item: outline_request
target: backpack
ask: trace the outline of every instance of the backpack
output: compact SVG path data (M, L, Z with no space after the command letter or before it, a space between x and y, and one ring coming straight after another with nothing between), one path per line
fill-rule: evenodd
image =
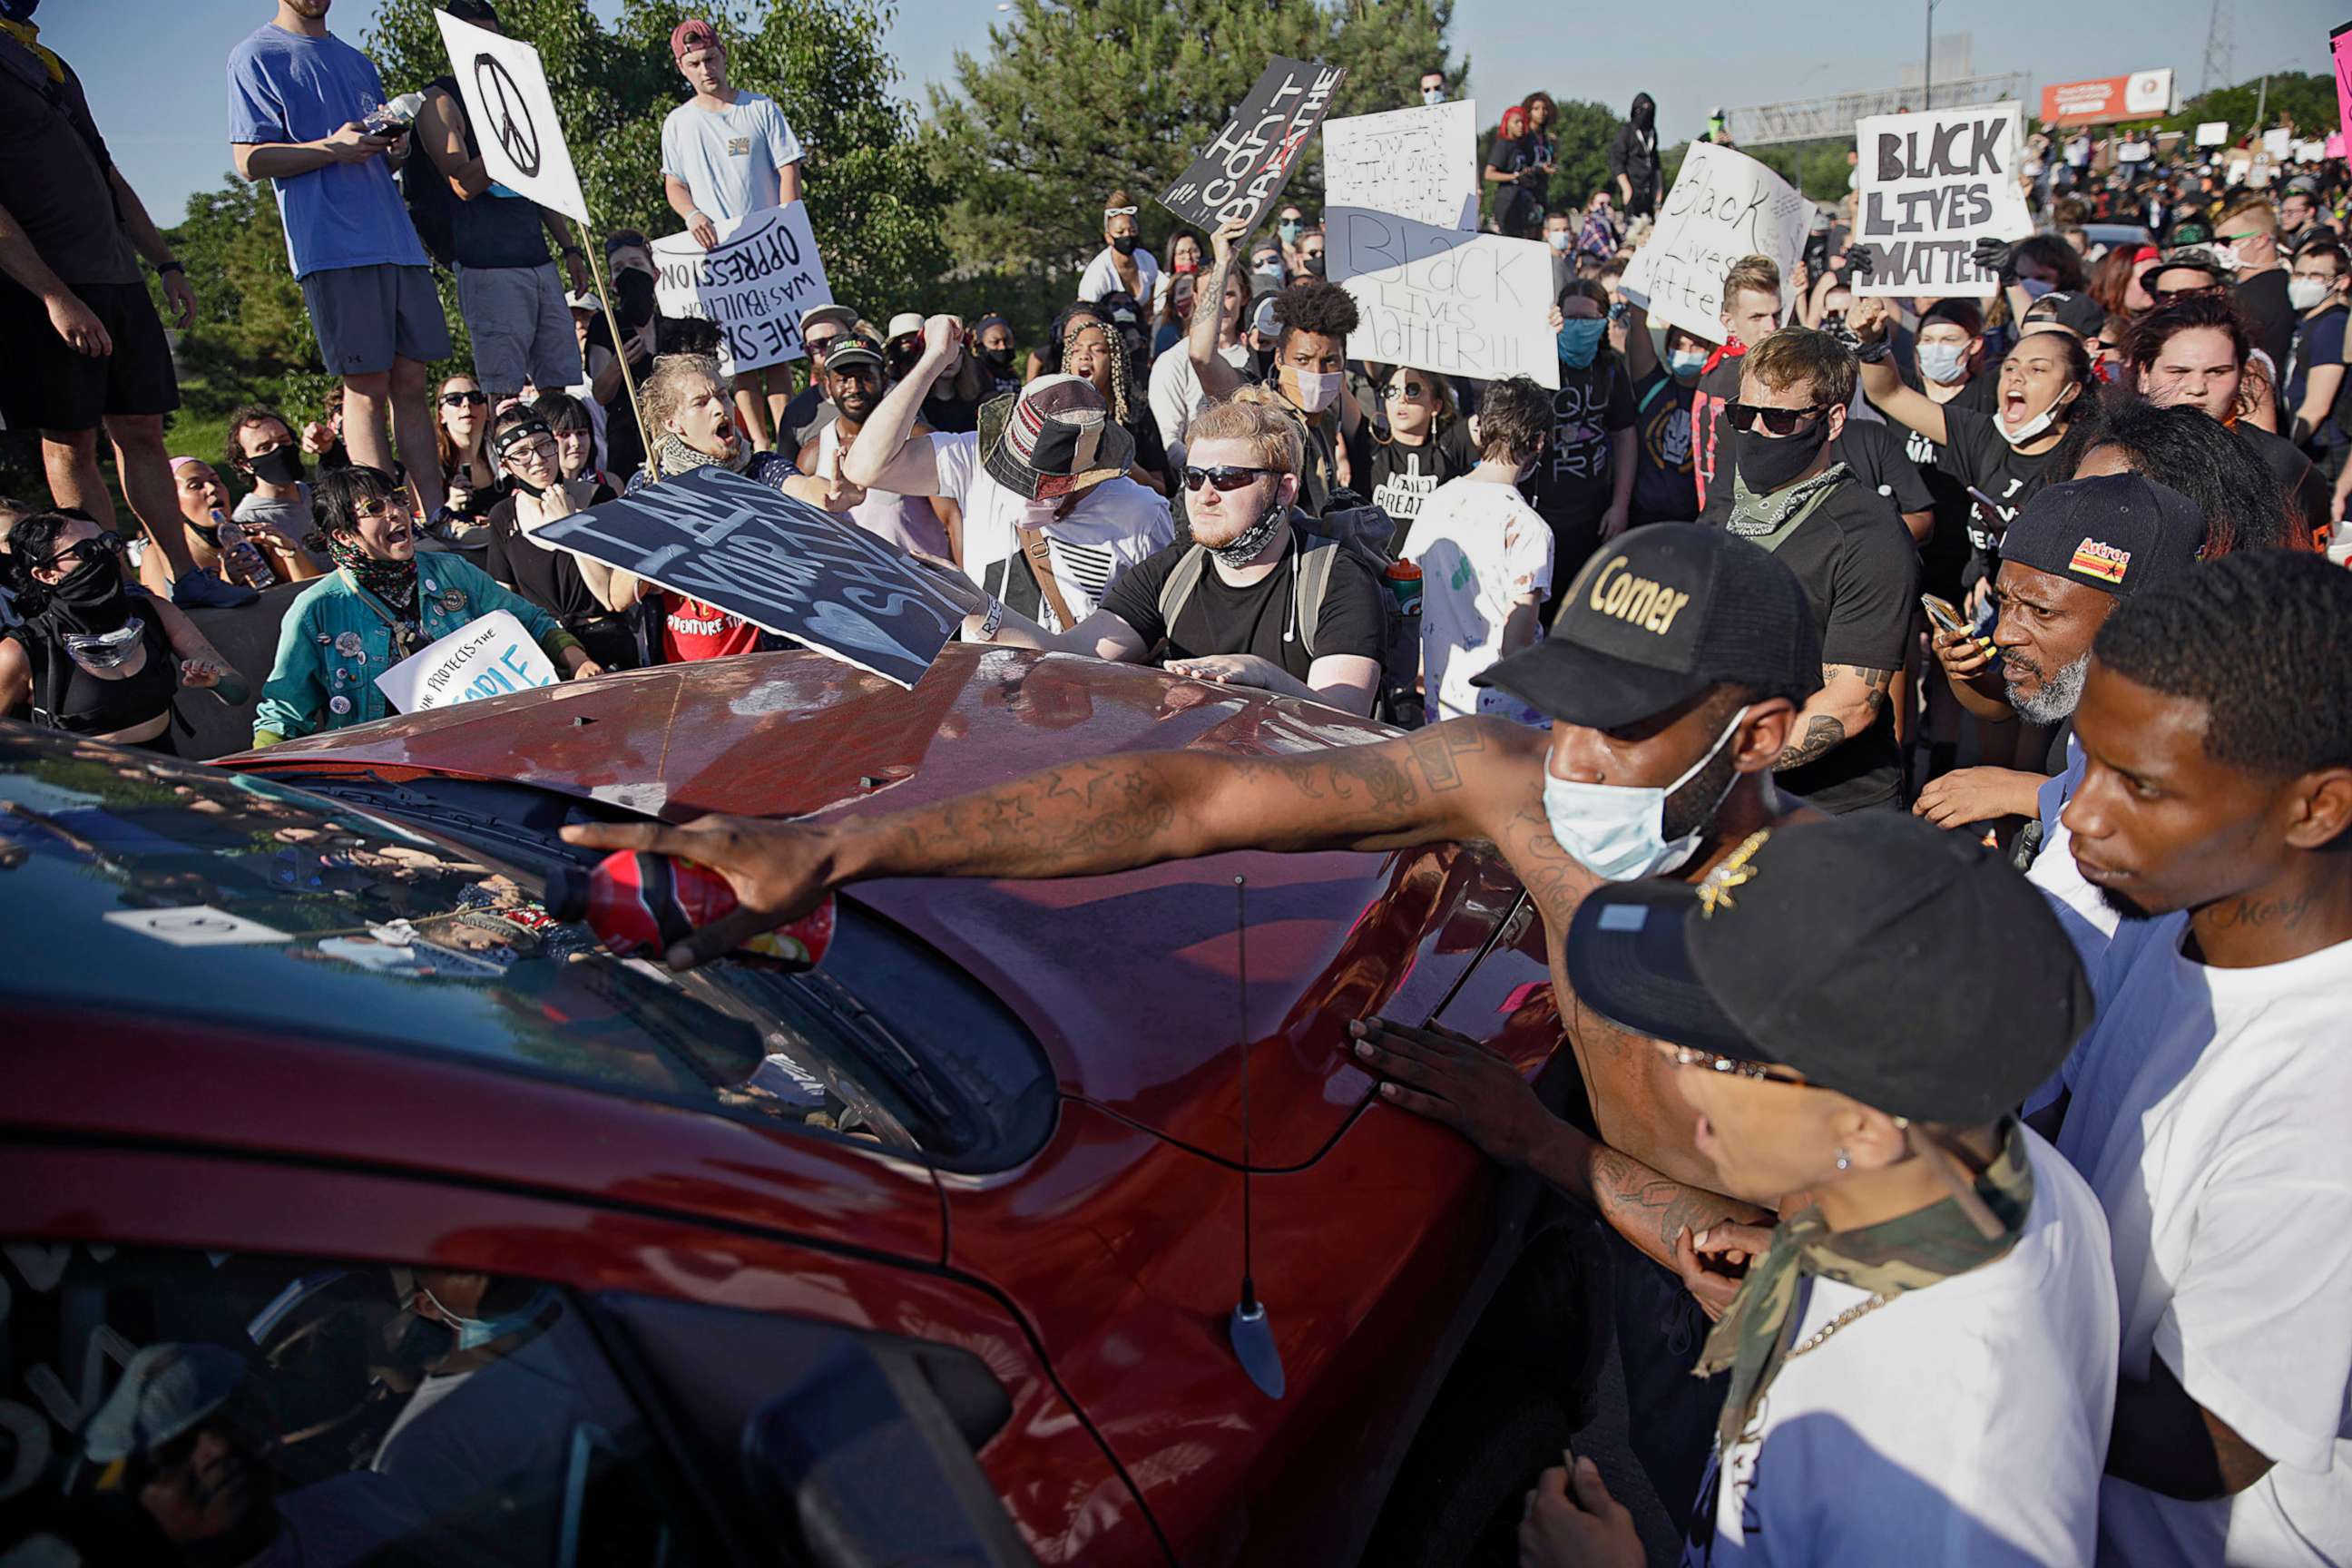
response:
M397 175L411 222L430 257L445 269L454 269L454 223L457 198L430 155L412 141L411 153ZM427 91L439 89L446 93L463 116L455 77L443 77L427 85ZM479 155L467 125L467 144L469 154Z
M1405 728L1419 728L1425 715L1418 687L1421 656L1419 612L1408 614L1387 587L1385 574L1391 562L1384 547L1393 534L1394 524L1384 510L1344 490L1334 493L1332 507L1319 520L1294 507L1290 521L1302 544L1293 583L1295 619L1309 659L1316 657L1315 639L1320 616L1339 556L1346 552L1366 567L1381 588L1377 597L1381 606L1381 673L1371 717ZM1171 627L1198 588L1209 559L1206 548L1196 544L1185 551L1162 584L1157 602L1163 626Z

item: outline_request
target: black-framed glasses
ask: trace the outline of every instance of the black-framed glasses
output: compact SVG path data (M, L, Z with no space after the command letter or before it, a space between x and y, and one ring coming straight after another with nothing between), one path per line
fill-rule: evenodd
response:
M535 457L552 463L557 459L559 448L551 433L525 438L510 440L499 449L501 457L510 459L520 457Z
M1776 437L1790 437L1811 420L1825 413L1832 405L1814 405L1793 409L1763 406L1733 400L1726 405L1726 416L1735 430L1743 434L1752 432L1760 425L1767 434Z
M79 542L60 548L37 564L47 569L67 570L75 563L84 563L103 558L120 549L119 542L102 536Z
M1402 396L1409 400L1421 400L1431 396L1431 388L1424 383L1417 380L1401 379L1391 382L1386 390L1387 395L1391 397Z
M488 403L487 395L478 389L470 391L446 392L441 395L440 402L444 406L483 405Z
M1188 491L1198 491L1205 482L1220 492L1230 492L1243 489L1258 479L1276 475L1280 471L1265 468L1232 465L1220 465L1209 468L1188 466L1183 469L1184 485Z
M1659 1049L1676 1068L1698 1068L1717 1073L1794 1086L1803 1086L1807 1082L1801 1074L1784 1067L1728 1057L1696 1047L1657 1040Z

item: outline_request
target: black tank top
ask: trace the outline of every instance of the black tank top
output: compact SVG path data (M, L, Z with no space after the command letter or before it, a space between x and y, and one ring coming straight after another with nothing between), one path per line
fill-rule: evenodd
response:
M8 632L25 645L33 668L33 718L37 724L80 734L111 733L137 726L169 711L177 689L177 659L158 616L145 614L141 641L147 656L138 673L121 679L93 676L72 658L62 641L44 634L44 628L29 624Z

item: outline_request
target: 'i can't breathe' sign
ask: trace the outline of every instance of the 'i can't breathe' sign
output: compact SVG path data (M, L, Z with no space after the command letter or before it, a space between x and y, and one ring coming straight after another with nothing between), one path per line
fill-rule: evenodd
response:
M1866 279L1857 279L1856 291L1864 295L1990 298L1998 289L1997 276L1971 264L1969 251L1979 238L2021 239L2034 231L2016 169L2021 141L2021 105L2010 103L1865 118L1856 123L1860 178L1854 239L1873 251L1874 268Z

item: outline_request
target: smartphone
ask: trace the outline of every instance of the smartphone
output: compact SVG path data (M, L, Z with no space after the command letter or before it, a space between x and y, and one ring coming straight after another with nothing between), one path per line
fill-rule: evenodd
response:
M1921 594L1920 601L1931 622L1939 629L1948 634L1968 632L1969 626L1958 608L1948 601L1934 594Z
M1990 510L1993 520L2000 520L2006 518L2001 504L1975 486L1965 486L1968 494L1978 502Z

